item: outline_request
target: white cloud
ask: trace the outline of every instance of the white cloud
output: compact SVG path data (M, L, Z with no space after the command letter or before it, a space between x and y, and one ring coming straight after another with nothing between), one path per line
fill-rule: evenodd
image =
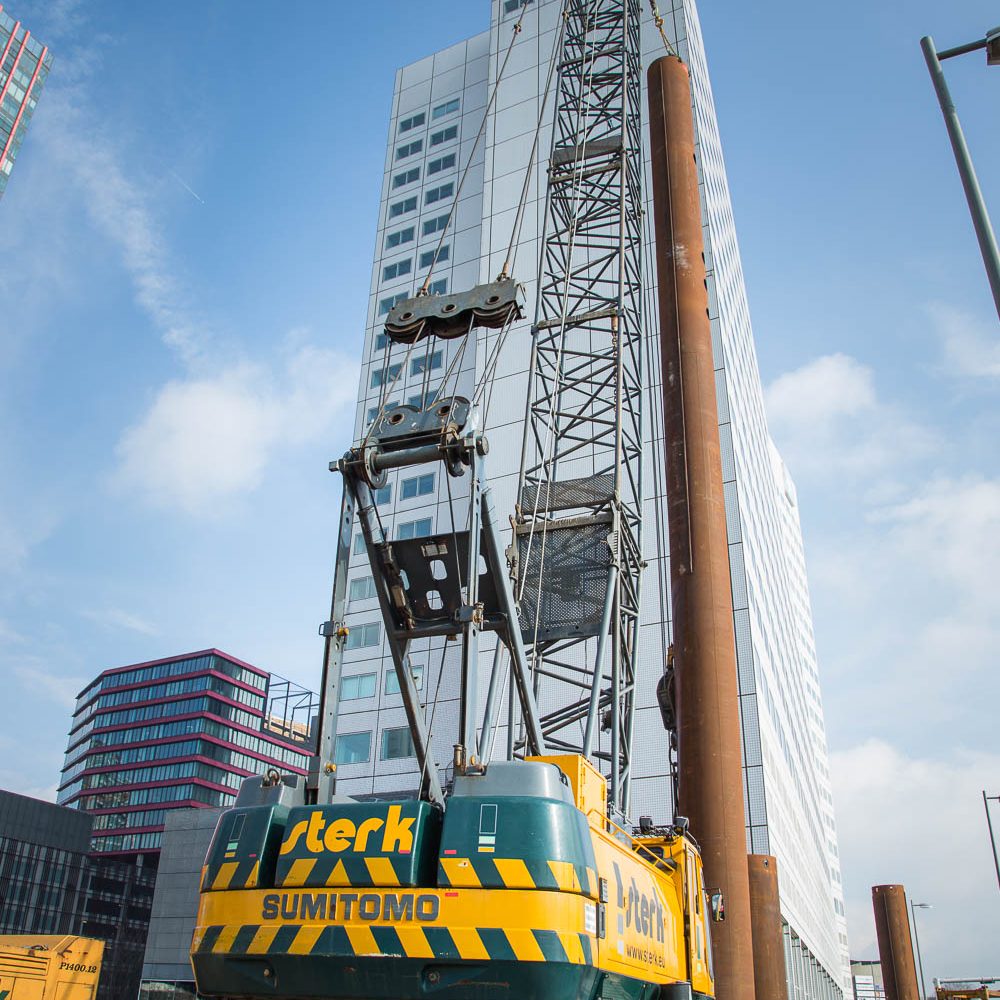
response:
M888 405L877 397L873 369L842 353L823 356L775 379L764 391L769 424L782 455L794 475L829 482L846 476L864 483L866 491L891 487L890 471L902 462L924 457L937 446L936 435L907 417L899 408Z
M179 304L186 301L186 296L174 273L168 248L156 218L156 213L148 192L153 186L149 180L131 176L125 167L120 141L113 139L100 125L89 118L86 109L86 89L80 86L56 94L46 112L43 139L50 155L64 164L81 189L86 210L95 228L118 249L121 261L131 279L136 303L150 317L166 343L188 361L197 360L204 348L206 335L201 323Z
M106 628L114 630L126 630L149 636L159 636L159 630L150 623L138 616L115 607L110 607L99 610L88 610L81 612L84 617Z
M874 884L903 883L911 900L930 903L934 909L921 911L919 931L926 978L978 974L983 962L996 955L995 944L1000 937L1000 919L996 904L997 887L982 798L983 788L1000 793L1000 755L993 749L962 749L943 753L933 731L927 733L927 754L907 756L882 739L873 739L831 756L831 769L836 796L842 868L844 872L852 956L877 956L870 891Z
M950 374L966 377L1000 377L1000 342L995 325L981 322L971 314L948 304L939 302L929 305L928 311L941 343L946 368Z
M964 601L980 606L985 599L992 608L996 606L996 573L1000 560L1000 480L969 476L959 479L939 478L924 485L907 501L876 512L876 519L888 525L901 554L920 559L934 568L936 578L945 578L961 592Z
M144 418L124 433L118 448L119 468L114 479L119 486L137 492L154 505L200 514L218 511L218 503L259 487L265 467L280 447L304 443L332 430L334 420L354 398L358 366L335 352L304 346L287 359L282 372L251 362L234 365L215 376L172 381L162 388Z
M60 676L45 669L38 663L26 663L13 668L22 685L35 694L40 694L64 708L74 708L77 694L87 683L87 678L76 676Z

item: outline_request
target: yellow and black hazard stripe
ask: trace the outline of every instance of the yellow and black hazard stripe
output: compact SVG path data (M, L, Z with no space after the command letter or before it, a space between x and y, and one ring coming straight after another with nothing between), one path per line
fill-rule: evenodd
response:
M541 889L580 893L596 899L598 887L596 874L591 867L572 862L519 858L501 858L491 854L469 857L445 856L439 857L438 882L440 887L461 888L486 888Z
M259 859L245 858L240 860L226 861L219 863L210 863L204 867L202 879L202 891L214 891L243 888L259 888Z
M318 856L294 859L289 861L279 860L274 885L283 888L313 888L339 886L370 887L411 887L417 884L409 859L380 856L344 856L329 853Z
M192 950L197 954L255 955L307 955L337 957L376 956L444 960L550 962L577 965L594 965L592 938L584 933L546 929L484 927L450 928L411 924L387 925L246 924L208 926L196 932Z

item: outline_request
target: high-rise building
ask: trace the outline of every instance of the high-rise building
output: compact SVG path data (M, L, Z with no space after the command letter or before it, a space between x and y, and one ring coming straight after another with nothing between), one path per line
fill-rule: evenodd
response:
M172 809L230 806L244 777L268 770L305 774L312 749L308 733L319 702L311 691L213 649L104 671L80 693L76 703L57 801L93 815L92 852L99 855L139 857L155 867L166 813Z
M792 1000L838 1000L852 990L824 724L795 489L768 432L731 203L695 0L660 0L666 35L691 70L730 555L742 723L748 850L778 857L789 989ZM487 107L522 4L519 0L492 0L490 30L398 70L395 81L355 431L361 440L383 402L419 404L433 397L447 373L457 373L457 390L468 398L491 365L498 332L479 329L468 348L460 340L423 342L413 350L388 345L380 326L394 303L423 285L440 242L429 291L458 291L495 278L505 261L538 120L543 120L513 272L525 285L529 316L513 327L480 400L490 444L487 471L501 518L514 511L530 361L530 334L544 206L553 101L540 113L563 0L531 0L492 105ZM652 225L646 241L647 320L644 551L648 564L643 582L632 771L632 813L669 821L673 808L670 762L654 692L671 638L661 411ZM348 613L351 628L345 660L337 748L341 791L385 796L416 787L419 778L360 534L352 558ZM436 471L402 469L376 496L381 523L396 539L449 531L452 485ZM446 769L455 731L457 644L422 640L410 652L436 733L435 759ZM664 54L663 42L642 2L643 65ZM646 150L646 219L653 217ZM484 141L475 144L486 114ZM482 656L493 655L485 637Z
M0 127L0 199L3 196L12 168L52 63L52 57L47 47L39 42L21 22L13 19L0 2Z

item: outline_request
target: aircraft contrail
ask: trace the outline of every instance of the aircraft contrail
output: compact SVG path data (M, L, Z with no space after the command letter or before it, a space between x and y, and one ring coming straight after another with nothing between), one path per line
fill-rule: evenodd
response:
M180 177L173 171L169 171L176 181L196 199L201 203L205 205L205 201Z

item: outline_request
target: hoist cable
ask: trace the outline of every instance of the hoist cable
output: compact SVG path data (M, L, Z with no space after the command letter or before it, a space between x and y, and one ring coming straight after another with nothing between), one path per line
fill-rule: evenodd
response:
M540 136L552 83L563 33L556 30L553 34L553 41L546 81L535 129L521 193L506 255L499 277L507 277L513 270L514 259L519 243L520 232L523 221L533 167L536 159Z
M493 87L477 134L464 166L453 202L434 253L430 268L417 295L427 295L432 275L453 218L457 210L463 187L479 145L485 133L490 114L498 94L499 87L511 55L517 36L522 32L522 25L527 9L527 3L522 3L521 14L513 27L511 39Z
M660 14L656 0L650 0L650 9L656 26L668 55L680 57L669 41L663 27L664 17Z

